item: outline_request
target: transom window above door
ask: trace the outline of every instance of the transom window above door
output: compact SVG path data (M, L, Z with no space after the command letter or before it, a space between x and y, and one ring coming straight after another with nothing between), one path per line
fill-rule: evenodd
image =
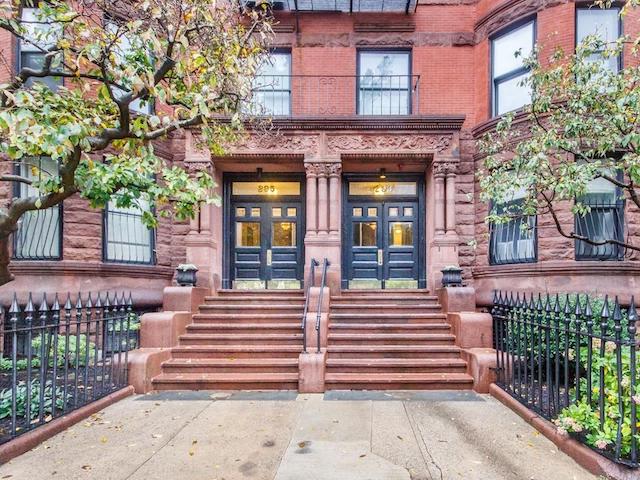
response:
M519 25L493 38L491 42L491 52L492 96L493 100L492 111L493 115L500 115L520 108L529 103L531 99L531 93L529 87L521 84L529 75L529 70L523 60L532 54L535 42L535 31L536 23L534 19L522 25Z
M407 115L411 113L411 92L413 80L411 74L411 56L409 51L358 51L358 115Z

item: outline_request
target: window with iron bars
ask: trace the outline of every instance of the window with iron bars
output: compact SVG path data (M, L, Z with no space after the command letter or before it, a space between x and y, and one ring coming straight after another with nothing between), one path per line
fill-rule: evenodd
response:
M584 236L595 242L603 242L609 240L624 241L624 201L618 188L612 183L601 177L591 181L588 187L588 193L580 199L581 203L589 207L590 211L583 216L575 215L575 230L577 235ZM581 240L575 240L575 254L576 260L623 260L624 250L622 246L611 243L607 243L600 245L594 245Z
M291 115L291 54L289 51L275 50L268 56L260 67L254 80L252 101L250 107L250 113L257 115L286 116Z
M105 262L137 264L156 264L155 249L155 229L148 228L143 222L143 212L149 210L149 204L142 200L138 201L139 208L133 207L118 207L113 199L108 204L104 212L103 239L103 258Z
M13 238L13 258L17 260L56 260L62 258L62 205L61 204L45 209L39 209L25 212L21 218ZM33 181L45 180L49 177L57 176L59 164L48 157L25 158L22 163L16 168L18 174ZM39 195L39 191L31 185L20 183L15 186L15 195L19 198L24 198Z
M532 263L537 261L537 217L524 215L515 217L506 223L490 225L489 259L491 265L496 265L526 263ZM503 204L496 207L498 214L518 212L518 205L522 205L522 196L516 193L512 201Z
M368 51L358 51L358 106L357 111L359 115L407 115L411 113L411 88L412 84L411 69L411 51Z

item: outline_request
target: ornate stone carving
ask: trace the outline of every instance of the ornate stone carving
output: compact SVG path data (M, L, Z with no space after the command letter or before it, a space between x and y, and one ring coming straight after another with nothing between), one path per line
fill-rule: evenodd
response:
M442 152L448 150L453 140L453 135L406 135L345 135L329 136L327 139L327 148L329 152L346 151L352 152L367 151L393 151L404 150L410 153L419 153L416 151L431 151Z
M457 163L453 162L435 162L433 166L433 171L435 176L448 176L455 175L457 171Z
M342 165L339 163L325 163L319 162L317 163L305 163L305 169L308 176L312 176L335 177L340 176L342 168Z
M270 132L266 134L252 135L231 146L230 150L234 152L250 150L249 151L273 150L278 151L303 153L310 152L314 152L318 150L319 140L319 135L301 135L289 136Z
M213 166L211 161L184 161L184 165L188 173L191 174L201 171L205 171L212 174Z

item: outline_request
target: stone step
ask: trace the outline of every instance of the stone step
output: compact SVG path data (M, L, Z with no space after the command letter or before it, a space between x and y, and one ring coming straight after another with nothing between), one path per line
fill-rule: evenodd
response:
M453 345L333 345L330 343L328 347L328 352L329 358L351 358L353 359L364 358L460 358L460 348Z
M241 333L226 334L218 333L213 334L195 333L182 334L179 338L180 345L255 345L268 344L273 345L278 344L296 345L301 344L303 336L301 331L300 333L290 333L286 334L272 333L247 334Z
M473 378L469 375L462 373L327 373L325 381L327 389L348 389L352 390L397 389L442 390L456 390L471 389L473 385Z
M448 333L452 330L450 324L446 323L355 323L343 323L331 322L329 325L329 332L342 333L409 333Z
M298 386L298 373L240 373L234 372L232 373L192 373L186 374L164 373L151 380L155 390L275 390L295 390Z
M304 296L304 289L270 289L272 290L262 289L247 290L237 289L219 289L217 291L218 297L269 297L298 296ZM209 296L208 298L214 297L216 296Z
M221 302L234 304L241 303L239 304L256 303L270 303L277 302L283 304L304 304L305 297L302 295L266 295L232 295L210 296L204 297L205 304L213 304Z
M162 363L162 373L229 373L233 372L244 373L250 372L253 373L278 373L282 372L295 373L298 371L298 358L241 358L237 359L233 358L199 358L177 359L175 358Z
M400 302L396 304L350 303L344 303L336 304L332 303L330 307L332 313L342 314L353 313L380 312L387 312L400 314L429 313L442 313L442 307L438 304L404 304Z
M280 344L276 345L262 344L256 345L197 345L181 346L172 348L172 357L181 359L198 358L283 358L295 358L297 359L302 350L302 345L294 345Z
M246 304L212 303L210 304L199 305L199 309L200 313L219 313L233 314L266 313L297 313L302 314L304 307L303 305L290 305L278 303L270 304Z
M427 333L429 334L413 333L388 333L329 333L328 341L330 345L407 345L411 346L416 345L452 345L455 341L455 335L449 334Z
M193 323L250 323L287 323L301 324L303 312L298 313L265 313L261 314L257 313L244 314L222 313L200 313L192 315Z
M301 332L301 322L295 323L291 322L289 323L195 323L187 326L187 333L207 333L211 334L228 333L278 333L285 334Z
M360 373L365 372L374 373L393 372L420 373L466 373L466 363L463 359L455 358L448 359L430 358L426 359L406 358L328 358L326 366L329 373Z
M442 313L395 313L394 311L386 312L382 312L378 310L373 312L359 313L336 313L333 309L330 313L330 323L374 323L378 322L387 324L390 323L442 323L446 321L447 316Z

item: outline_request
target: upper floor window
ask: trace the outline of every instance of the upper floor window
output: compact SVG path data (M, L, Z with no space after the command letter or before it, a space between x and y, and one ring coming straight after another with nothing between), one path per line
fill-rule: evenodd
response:
M252 113L260 115L269 115L278 116L289 115L291 112L291 53L282 51L273 51L265 60L258 70L254 83Z
M491 67L492 81L493 115L500 115L520 108L529 103L531 99L530 87L522 84L523 80L529 76L529 70L523 60L532 54L535 42L535 32L536 20L532 20L492 39L492 63Z
M525 194L525 190L519 190L514 193L509 201L496 206L497 213L513 215L513 219L505 223L490 225L490 264L495 265L504 264L527 263L536 262L536 217L527 215L518 216L518 206L522 204Z
M411 113L411 87L412 83L411 68L411 56L409 51L358 51L358 115L407 115Z
M155 245L155 230L147 227L142 221L143 211L149 211L149 204L143 200L138 200L139 208L133 207L126 208L117 206L116 201L111 200L108 204L104 214L103 251L104 260L109 262L151 264L155 263L154 249Z
M38 70L43 68L45 57L44 49L53 44L61 34L59 30L55 30L52 26L42 22L38 14L39 8L23 7L21 14L21 21L26 29L25 40L19 41L19 70L23 68L30 68ZM55 91L63 83L61 77L56 77L50 76L41 78L30 77L25 84L26 88L32 86L34 82L41 82L48 86L48 88ZM57 58L52 63L52 69L58 67L60 62Z
M50 208L34 210L25 212L21 218L17 230L14 235L13 248L13 258L20 260L34 260L61 259L62 208L60 204ZM47 157L26 158L19 166L19 172L20 176L36 181L45 180L49 177L55 177L58 172L58 163ZM39 195L38 190L31 185L24 183L18 183L15 194L20 198L24 198Z
M590 211L585 216L575 215L575 228L577 235L584 236L595 242L604 242L608 240L623 241L624 231L624 202L617 186L605 178L599 177L589 183L587 192L580 202L590 207ZM576 260L621 260L625 251L621 246L610 243L599 245L593 245L577 239L575 245ZM616 172L607 172L611 177L620 179Z
M113 48L113 52L115 56L115 66L120 67L132 62L132 53L141 49L146 50L142 43L142 39L138 37L133 38L131 35L124 34L120 34ZM130 103L129 107L131 111L141 114L151 114L153 110L153 106L150 99L146 99L138 98ZM109 18L104 22L106 23L105 30L114 34L118 34L119 25L117 20ZM114 86L114 96L120 98L129 92ZM151 54L147 54L144 58L137 57L134 61L143 62L152 62ZM123 86L129 91L132 87L131 81L125 77L122 80Z
M588 36L596 36L607 44L613 44L621 35L620 8L611 8L605 9L594 7L592 8L578 8L576 11L576 44L581 43ZM592 54L590 60L603 62L611 71L616 72L620 70L620 57L614 57L604 58L601 52Z

